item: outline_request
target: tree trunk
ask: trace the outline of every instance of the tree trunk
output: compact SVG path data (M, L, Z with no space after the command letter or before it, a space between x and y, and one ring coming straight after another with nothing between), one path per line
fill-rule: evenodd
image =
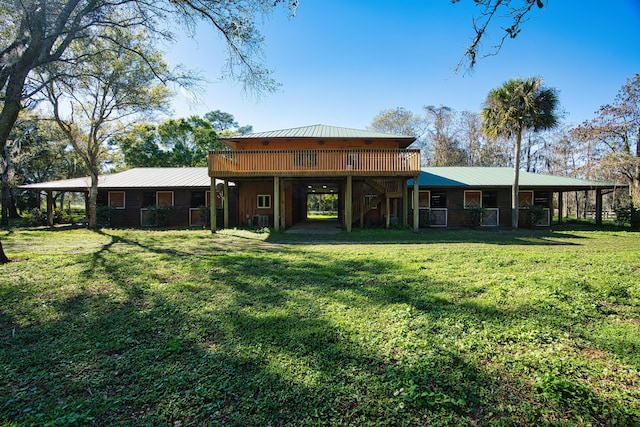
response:
M3 248L1 241L0 244L0 264L5 264L9 262L10 262L10 260L6 255Z
M4 175L3 175L1 187L1 205L2 203L1 210L1 215L0 224L3 226L9 226L9 211L8 207L9 201L8 186Z
M516 135L516 142L514 152L514 174L512 188L512 228L517 229L518 227L518 223L519 209L518 204L519 182L520 155L521 147L522 135L522 131L518 131Z
M9 194L9 203L8 207L9 209L9 218L21 218L21 216L19 212L18 212L16 200L15 189L10 189Z
M98 182L98 177L97 173L91 172L91 187L89 193L89 203L88 222L88 228L93 229L97 227L97 204Z

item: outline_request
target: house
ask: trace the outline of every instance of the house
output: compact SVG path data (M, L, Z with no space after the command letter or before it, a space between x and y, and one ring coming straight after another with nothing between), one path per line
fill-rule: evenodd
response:
M345 230L349 232L354 224L382 223L388 227L393 219L402 221L407 225L408 199L407 179L420 175L420 150L407 148L415 141L413 137L322 125L311 126L229 137L220 139L229 149L209 153L209 174L213 187L214 179L223 180L223 224L218 224L215 217L211 219L212 231L221 226L227 228L236 222L239 226L258 225L270 226L277 230L289 227L307 218L307 198L309 194L317 193L338 194L339 218ZM231 198L236 198L238 205L237 217L229 211ZM420 223L417 211L413 219L413 226L416 231ZM233 192L228 188L231 181L235 186ZM418 196L417 179L414 193Z
M511 190L513 179L513 168L507 167L427 167L422 169L418 179L419 195L418 209L421 227L456 227L474 225L490 227L500 226L509 227L511 223ZM526 225L533 219L537 226L550 226L555 206L560 214L563 209L563 193L579 191L595 192L595 214L596 224L602 224L602 194L627 186L613 183L592 181L569 177L554 176L520 171L518 199L519 213L519 224ZM558 221L562 222L562 215L558 214ZM536 218L531 218L534 211ZM409 185L414 185L410 180Z
M210 190L211 184L206 167L194 168L136 168L117 173L99 176L97 204L99 208L109 207L110 225L120 227L136 227L158 225L153 214L160 210L164 212L166 225L183 226L206 225L208 219L202 217L202 207L210 207ZM23 185L20 189L43 191L47 193L47 203L48 223L53 225L53 192L74 192L88 194L91 183L90 177L78 178ZM217 205L221 206L221 199L217 199Z
M511 223L511 198L512 168L474 167L420 167L420 151L408 148L416 139L412 137L321 125L220 138L230 149L210 152L207 168L138 168L98 177L98 205L108 208L111 218L110 225L132 227L158 225L157 212L163 212L168 220L162 225L181 226L202 226L209 222L212 229L249 226L272 227L276 230L288 228L307 219L307 200L310 194L336 194L338 201L338 217L344 229L349 232L353 226L377 225L387 227L396 222L417 230L421 227L500 226L509 227ZM521 172L519 198L520 224L526 224L533 219L536 225L550 226L555 206L562 212L563 192L586 191L596 194L596 224L602 221L602 195L624 185ZM90 179L86 177L74 179L24 185L19 188L47 192L48 219L52 225L53 193L63 191L89 193ZM216 209L211 209L211 194L215 195ZM202 215L206 212L210 215L208 222Z

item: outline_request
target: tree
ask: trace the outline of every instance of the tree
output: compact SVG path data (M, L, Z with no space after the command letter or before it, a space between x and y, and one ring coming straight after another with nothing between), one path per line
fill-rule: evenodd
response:
M477 16L473 18L473 28L475 34L471 43L467 48L464 54L454 70L456 73L462 68L472 70L476 64L482 45L482 41L485 37L487 32L491 26L497 20L503 19L502 27L505 32L497 44L484 56L490 56L497 55L504 43L508 39L515 39L521 31L522 24L526 21L532 10L536 8L541 9L545 7L545 2L541 0L473 0L475 5L480 11ZM451 0L455 4L462 0Z
M119 147L124 156L124 162L127 167L166 167L207 166L207 151L225 149L224 145L218 141L218 136L230 136L250 132L253 126L239 126L232 115L218 110L204 114L204 117L194 116L178 119L169 119L157 125L145 123L136 125L111 141L111 145Z
M393 109L387 109L380 112L375 116L369 128L377 132L400 135L412 136L417 138L422 135L424 123L421 117L402 107L397 107Z
M63 133L54 121L32 112L23 112L13 129L5 149L14 168L14 179L11 185L19 183L26 184L59 179L66 179L85 175L85 171L75 153L71 148ZM13 197L9 205L9 209L16 209L14 203L21 204L20 208L40 206L39 192L32 198L33 192L25 192L22 197ZM15 195L15 189L11 189L11 195ZM26 202L24 198L25 194L29 196ZM63 202L62 195L59 202ZM14 211L11 216L16 216Z
M262 38L255 26L255 14L268 11L286 1L291 11L296 9L297 0L275 0L268 2L253 0L220 1L194 0L1 0L0 10L0 151L4 150L7 139L25 103L33 102L35 97L43 88L43 82L34 80L34 72L58 64L79 64L88 59L84 49L77 49L75 55L70 53L69 47L74 43L91 46L104 28L144 28L155 36L151 40L157 42L171 41L174 37L169 29L179 23L192 35L197 22L204 21L213 26L223 37L228 48L227 74L244 83L246 87L257 92L274 90L277 86L270 74L260 63ZM0 242L0 263L8 262ZM51 75L51 79L62 77Z
M2 149L25 101L30 100L42 89L42 82L33 80L33 72L56 63L80 63L87 59L87 52L81 48L72 53L68 48L74 43L90 47L98 37L113 43L102 30L106 28L143 29L154 35L148 43L171 41L174 37L170 30L178 23L193 36L196 23L203 21L213 26L222 36L228 48L226 72L233 78L244 83L246 88L259 92L274 90L277 86L267 70L260 64L262 37L255 27L255 16L260 13L266 13L281 3L286 3L292 12L297 6L297 0L274 0L270 2L255 0L214 1L195 0L3 0L0 4L0 97L3 101L0 113L0 147Z
M512 228L518 228L518 190L521 149L523 133L527 130L539 131L555 127L559 121L557 112L558 100L556 89L544 87L542 79L535 77L524 79L518 78L507 81L499 88L491 90L486 100L482 111L483 129L488 138L496 138L502 136L509 138L515 137L514 152L514 175L512 187Z
M427 133L431 148L430 164L434 166L465 166L467 154L461 147L458 139L457 118L457 113L452 109L442 105L438 107L432 106L425 106L424 108L426 115Z
M124 120L133 116L167 107L170 94L169 90L157 80L157 75L166 81L172 78L159 53L152 48L143 33L134 33L128 29L106 28L104 37L95 40L90 47L74 46L70 49L80 49L88 55L80 70L74 69L67 79L48 79L49 73L43 73L41 80L53 109L54 118L70 143L87 168L91 181L89 197L88 227L93 228L97 223L96 209L98 180L103 162L107 159L107 141L123 131ZM61 74L57 66L53 72L57 77ZM117 43L106 42L107 38ZM143 56L136 53L143 52ZM65 111L68 102L69 108Z
M369 128L372 130L383 133L412 136L416 138L415 146L421 149L421 158L425 159L427 154L425 150L425 143L422 138L424 131L425 123L423 118L404 108L400 107L383 110L375 116Z
M602 167L615 171L629 183L630 195L635 208L640 206L640 73L627 80L626 84L619 91L613 103L600 107L595 118L584 123L572 130L572 135L579 140L596 146Z
M225 136L244 135L253 132L253 128L251 125L241 126L236 122L233 115L219 110L215 110L207 113L204 115L204 119L209 122L212 128L216 131L219 136Z

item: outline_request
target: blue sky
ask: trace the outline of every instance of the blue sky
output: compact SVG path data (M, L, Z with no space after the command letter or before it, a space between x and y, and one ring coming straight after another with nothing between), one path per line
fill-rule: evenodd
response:
M276 92L256 99L244 94L241 85L222 78L224 45L212 29L200 28L195 39L181 39L165 57L172 64L181 63L198 72L209 81L199 91L197 103L191 105L184 96L177 96L174 103L174 117L220 110L233 114L240 125L253 125L256 132L319 124L365 129L382 109L403 107L421 115L424 105L443 105L459 110L479 112L488 92L510 78L536 76L542 77L546 85L558 89L561 107L566 113L564 121L569 124L578 124L593 117L599 106L612 102L625 81L640 70L640 0L550 0L546 9L534 11L516 39L506 41L499 55L479 60L474 72L453 74L453 70L473 35L471 21L476 9L471 0L453 4L448 0L301 0L296 16L290 19L284 10L278 10L264 19L260 27L265 39L265 63L282 87ZM483 43L487 51L503 33L498 23Z

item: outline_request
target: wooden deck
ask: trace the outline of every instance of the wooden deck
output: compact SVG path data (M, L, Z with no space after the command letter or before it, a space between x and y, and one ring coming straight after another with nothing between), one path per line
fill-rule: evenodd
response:
M405 176L409 177L418 175L420 171L420 151L411 149L372 149L342 149L320 150L304 149L302 150L267 150L245 151L213 151L209 153L209 176L216 178L251 177L266 176L293 176L297 177L318 176Z

